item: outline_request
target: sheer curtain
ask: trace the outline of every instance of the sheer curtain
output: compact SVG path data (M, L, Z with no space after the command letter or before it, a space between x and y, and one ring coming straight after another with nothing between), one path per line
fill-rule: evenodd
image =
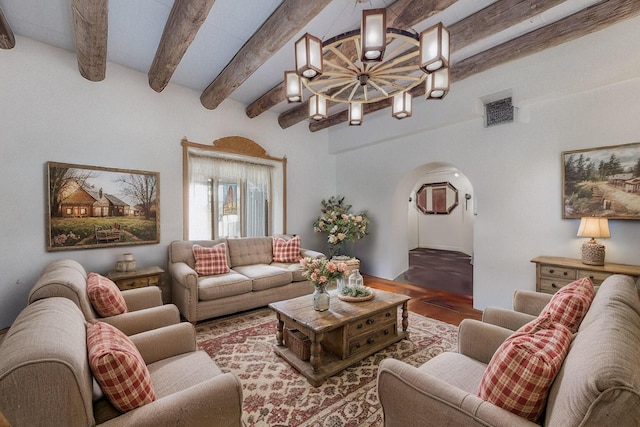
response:
M269 235L270 202L270 198L273 166L211 155L200 155L196 153L189 153L189 239L208 239L220 237L259 236ZM239 200L236 213L223 212L222 206L224 202L219 195L218 186L223 185L229 187L235 184Z

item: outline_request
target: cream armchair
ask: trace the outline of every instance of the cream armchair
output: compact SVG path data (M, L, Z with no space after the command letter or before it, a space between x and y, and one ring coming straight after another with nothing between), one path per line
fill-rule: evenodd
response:
M74 302L80 309L87 320L99 320L111 324L122 331L127 335L130 335L180 322L180 315L176 306L172 304L163 305L161 291L156 286L120 291L126 303L128 312L118 315L105 318L100 317L91 304L87 292L87 274L83 266L74 260L68 259L54 260L45 267L36 283L29 293L28 302L30 304L41 299L53 297L64 297Z

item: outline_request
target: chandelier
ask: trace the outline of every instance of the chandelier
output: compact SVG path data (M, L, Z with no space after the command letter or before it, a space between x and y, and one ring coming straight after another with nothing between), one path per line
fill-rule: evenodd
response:
M449 32L440 22L418 34L386 26L386 9L363 10L361 29L348 32L322 42L319 38L306 33L295 44L295 71L285 71L285 94L288 102L302 102L304 87L310 92L309 103L309 119L320 120L327 118L328 102L348 104L349 114L348 125L362 125L364 104L390 99L393 117L400 119L412 116L412 97L410 89L424 83L426 99L441 99L449 92Z

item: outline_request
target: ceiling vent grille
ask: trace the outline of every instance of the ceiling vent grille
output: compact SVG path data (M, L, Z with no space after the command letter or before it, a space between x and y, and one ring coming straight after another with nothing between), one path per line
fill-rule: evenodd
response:
M512 104L512 98L508 97L497 101L489 102L485 104L485 116L486 120L485 125L488 127L506 123L510 123L514 121L514 108Z

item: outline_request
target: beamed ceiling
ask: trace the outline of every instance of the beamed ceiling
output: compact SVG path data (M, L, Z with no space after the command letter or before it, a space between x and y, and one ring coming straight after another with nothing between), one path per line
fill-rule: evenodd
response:
M455 90L456 82L499 65L581 37L640 14L640 1L635 0L361 0L90 0L0 0L0 49L21 49L15 34L74 52L77 56L78 72L88 80L98 82L109 78L109 66L114 63L148 74L149 89L161 93L170 82L199 91L202 107L213 111L228 98L246 105L246 115L252 119L268 111L275 112L283 130L304 121L312 132L347 122L346 104L331 105L327 119L316 122L307 122L307 104L286 104L283 91L283 72L294 68L293 43L307 31L324 40L360 27L361 10L387 7L387 26L419 32L438 22L443 22L451 32L451 91ZM391 107L389 100L364 105L365 114ZM414 102L425 102L423 85L413 88Z

